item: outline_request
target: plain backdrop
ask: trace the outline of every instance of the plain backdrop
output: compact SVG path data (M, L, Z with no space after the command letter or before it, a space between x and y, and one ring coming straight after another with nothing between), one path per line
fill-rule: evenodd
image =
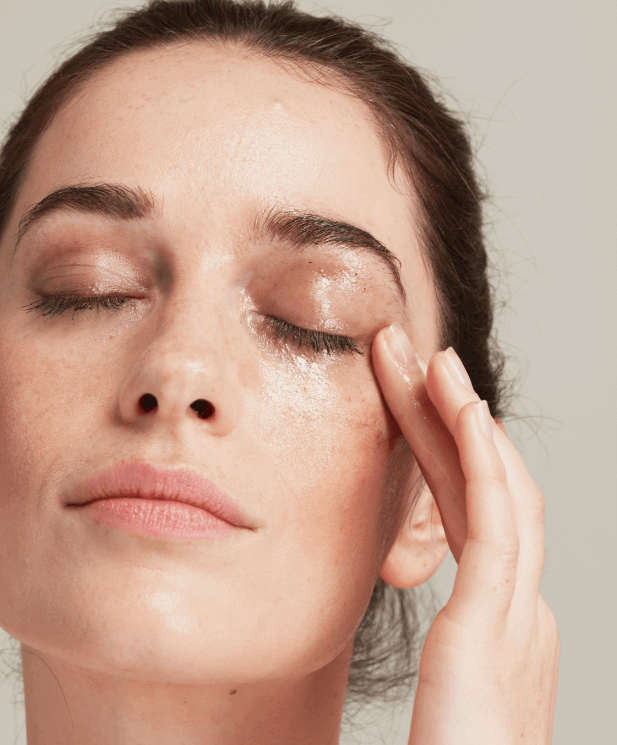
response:
M617 2L611 0L340 0L333 2L299 2L308 11L328 10L383 30L411 62L436 75L471 125L482 175L488 180L494 199L490 212L492 254L506 308L499 318L499 335L509 356L509 373L519 379L518 419L506 424L546 500L546 559L541 592L557 619L562 647L553 743L557 745L607 745L617 742L615 667L615 534L617 518L614 478L616 438L615 309L617 210L617 53ZM70 43L119 3L96 0L0 0L0 123L6 123ZM342 737L341 742L407 745L412 704ZM0 684L0 745L25 745L24 708L12 706L13 685ZM452 587L457 565L450 553L432 581L445 605ZM0 629L0 648L9 637Z

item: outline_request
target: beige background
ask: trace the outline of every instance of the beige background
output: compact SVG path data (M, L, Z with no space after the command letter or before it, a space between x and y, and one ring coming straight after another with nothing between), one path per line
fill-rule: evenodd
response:
M501 289L509 298L509 309L500 322L501 337L511 358L510 372L520 376L519 422L507 424L546 500L546 561L541 592L559 622L562 650L554 735L554 745L608 745L617 741L615 707L615 561L612 551L617 520L614 478L616 437L615 324L617 173L616 125L617 121L617 3L613 0L355 0L300 4L309 11L324 7L348 17L383 27L386 18L385 34L399 44L410 61L438 75L470 117L479 148L478 156L496 198L491 217L496 264L507 263L509 274L502 274ZM72 39L117 3L98 0L0 0L0 122L6 122ZM412 710L409 706L354 735L346 733L340 742L406 745ZM0 745L24 745L23 710L11 706L12 685L0 684ZM450 553L434 581L445 605L457 568ZM0 647L6 646L6 635L0 629Z

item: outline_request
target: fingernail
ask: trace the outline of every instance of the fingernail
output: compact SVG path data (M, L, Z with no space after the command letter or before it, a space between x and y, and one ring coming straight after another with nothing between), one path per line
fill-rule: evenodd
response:
M473 390L473 386L466 370L459 357L453 348L449 347L445 352L447 361L449 362L451 368L459 382L468 389Z
M410 369L417 365L417 359L409 339L402 326L398 322L394 322L387 330L384 336L390 350L397 361L406 368Z
M481 427L485 435L489 440L493 441L493 422L488 405L487 400L483 400L476 404Z

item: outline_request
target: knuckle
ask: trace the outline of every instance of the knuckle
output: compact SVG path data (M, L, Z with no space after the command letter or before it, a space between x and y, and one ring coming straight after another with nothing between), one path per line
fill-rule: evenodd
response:
M496 560L506 566L510 566L517 563L520 555L520 544L518 537L510 535L500 537L495 543L493 551Z
M501 460L492 460L484 465L484 475L486 480L502 487L507 485L507 476L505 468Z
M520 544L517 536L511 534L493 535L490 539L484 538L475 535L469 530L467 537L467 542L473 542L481 549L486 561L494 562L497 565L507 569L511 569L517 565L520 554Z

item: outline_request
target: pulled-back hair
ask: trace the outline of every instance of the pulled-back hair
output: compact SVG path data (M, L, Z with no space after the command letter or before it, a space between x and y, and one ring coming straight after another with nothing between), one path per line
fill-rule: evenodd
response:
M108 29L99 33L65 62L41 85L9 131L0 155L0 236L4 233L38 140L61 107L91 76L130 52L193 39L236 45L252 53L298 64L328 84L340 84L367 104L389 154L391 174L399 164L412 186L420 242L439 301L441 349L451 344L460 356L481 399L486 399L494 416L500 415L502 357L492 337L493 309L483 229L483 191L474 172L472 147L463 122L452 113L421 73L405 62L387 42L372 32L335 16L316 17L298 10L292 1L266 3L262 0L153 0L140 9L123 12ZM402 700L416 689L422 644L427 630L421 623L425 615L430 623L438 609L433 592L428 595L431 605L421 603L422 587L405 590L391 587L379 578L356 636L349 676L346 705Z

